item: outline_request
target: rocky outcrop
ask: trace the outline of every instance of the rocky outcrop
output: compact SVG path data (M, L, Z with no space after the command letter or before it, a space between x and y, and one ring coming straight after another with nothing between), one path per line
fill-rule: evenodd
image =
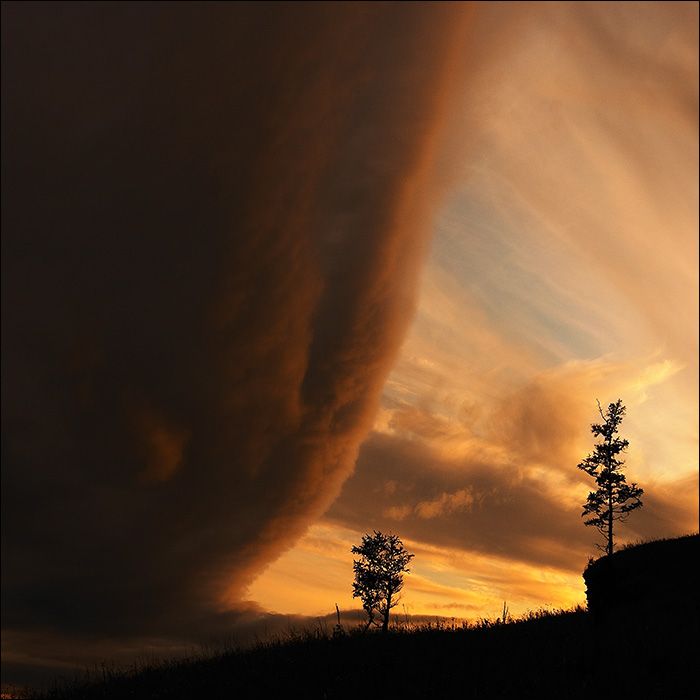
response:
M586 593L589 610L597 620L606 620L629 615L661 615L673 617L698 614L698 588L700 581L697 567L699 550L700 536L696 534L669 540L654 541L624 549L589 563L583 575L587 588Z

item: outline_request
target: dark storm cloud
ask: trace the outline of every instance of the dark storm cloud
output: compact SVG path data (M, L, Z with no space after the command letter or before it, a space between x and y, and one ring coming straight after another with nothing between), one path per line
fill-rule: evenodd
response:
M148 635L201 630L230 586L234 594L262 566L284 550L332 500L348 475L412 310L415 278L424 249L431 160L443 107L442 77L451 42L462 23L462 4L408 3L25 3L3 5L3 256L3 621L9 631L51 630L53 634Z

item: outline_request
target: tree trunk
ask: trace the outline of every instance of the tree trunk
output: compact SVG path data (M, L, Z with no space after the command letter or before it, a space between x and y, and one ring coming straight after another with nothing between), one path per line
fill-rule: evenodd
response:
M366 632L371 626L374 620L374 610L370 608L367 612L368 614L368 620L362 632Z
M607 552L610 557L613 553L614 542L613 541L613 517L612 488L609 492L608 511L609 518L608 527L608 541Z
M382 633L387 635L388 631L389 617L390 613L391 605L392 592L390 590L387 596L386 606L386 610L383 621L382 628Z
M613 486L609 480L608 493L608 514L609 520L608 524L607 549L607 553L610 557L613 552ZM608 479L610 479L612 470L611 464L612 456L612 432L606 439L607 448L606 453L605 467L608 473Z

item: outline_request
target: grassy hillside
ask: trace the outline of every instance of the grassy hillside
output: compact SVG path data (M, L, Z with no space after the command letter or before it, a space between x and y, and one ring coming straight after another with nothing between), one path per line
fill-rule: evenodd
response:
M507 698L514 700L553 698L602 698L678 700L697 696L698 681L698 598L679 615L664 610L641 608L639 614L601 620L582 610L532 613L516 621L481 621L478 625L444 629L434 625L408 630L395 628L390 634L351 632L334 633L319 628L244 650L231 650L204 658L165 663L127 672L106 672L93 682L86 680L63 684L32 698L276 698L297 697L324 700L359 698L462 698L480 700Z

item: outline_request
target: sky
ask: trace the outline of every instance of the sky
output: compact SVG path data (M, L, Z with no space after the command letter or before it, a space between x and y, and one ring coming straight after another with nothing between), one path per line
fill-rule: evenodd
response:
M696 2L269 3L2 3L2 683L33 682L108 658L128 663L141 654L179 652L211 639L243 639L334 615L336 603L346 623L359 620L358 601L352 599L352 546L373 530L392 531L414 555L397 612L402 619L496 617L506 601L512 614L586 603L582 572L601 538L581 521L581 506L594 483L576 466L593 448L597 405L624 400L627 478L644 488L644 504L618 532L621 544L698 531L698 6Z

